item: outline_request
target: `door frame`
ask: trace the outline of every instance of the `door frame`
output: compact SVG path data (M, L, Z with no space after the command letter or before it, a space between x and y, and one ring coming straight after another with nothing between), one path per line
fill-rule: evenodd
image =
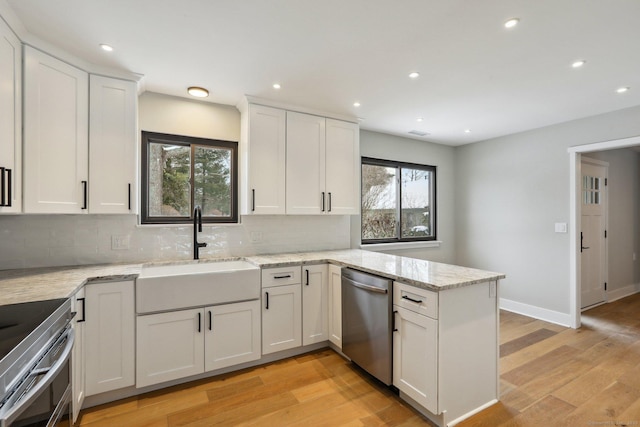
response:
M581 268L579 252L580 248L581 210L580 206L581 184L581 169L582 153L586 153L607 150L626 148L640 145L640 136L631 137L583 145L568 147L569 159L569 177L570 195L569 199L570 209L569 245L570 255L570 290L570 326L573 328L579 328L581 324L581 298L579 286L581 277Z

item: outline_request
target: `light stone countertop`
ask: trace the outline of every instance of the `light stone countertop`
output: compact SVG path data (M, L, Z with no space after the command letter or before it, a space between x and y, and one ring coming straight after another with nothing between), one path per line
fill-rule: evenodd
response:
M433 291L438 291L506 278L504 274L392 255L361 250L344 250L250 256L242 258L218 258L202 259L198 261L188 260L154 263L117 264L6 270L0 271L0 305L10 304L49 299L70 297L84 284L109 280L120 280L134 278L140 273L144 265L156 265L212 262L243 259L261 268L278 267L299 264L316 264L328 262L334 264L353 268Z

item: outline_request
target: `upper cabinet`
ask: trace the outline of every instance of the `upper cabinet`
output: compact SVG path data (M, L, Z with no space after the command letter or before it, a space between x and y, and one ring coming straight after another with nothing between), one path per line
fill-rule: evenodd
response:
M242 117L241 140L240 148L243 171L241 178L241 214L285 214L285 198L286 112L280 109L257 105L248 105Z
M137 128L136 120L137 112L137 88L134 82L94 75L90 75L89 134L89 213L119 214L136 213L136 174L137 158L136 154Z
M241 158L242 162L241 187L242 215L255 214L332 214L347 215L359 213L360 166L359 149L359 125L355 123L327 118L321 116L290 111L268 106L246 103L239 105L242 114Z
M22 96L21 92L22 82L21 78L22 56L20 41L0 18L0 213L14 213L21 212L21 200L22 192L21 188L22 136L21 130Z
M25 46L24 51L24 209L26 213L80 213L88 211L88 74L83 71L46 54L29 46Z

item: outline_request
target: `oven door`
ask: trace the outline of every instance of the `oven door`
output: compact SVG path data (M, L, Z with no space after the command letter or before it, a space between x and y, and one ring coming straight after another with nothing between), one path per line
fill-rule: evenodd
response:
M5 403L0 411L0 427L51 427L61 425L62 420L68 420L71 396L70 375L70 356L74 341L74 331L68 326L44 355L40 357L35 366L18 386Z

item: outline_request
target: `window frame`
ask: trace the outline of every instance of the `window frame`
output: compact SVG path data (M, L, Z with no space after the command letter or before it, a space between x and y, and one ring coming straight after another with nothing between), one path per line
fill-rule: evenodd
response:
M370 245L390 243L399 243L420 242L437 241L437 166L390 160L366 157L361 157L361 172L363 165L368 165L385 167L389 167L397 169L396 188L397 199L396 214L397 234L395 238L363 239L362 218L361 212L360 237L361 245ZM430 212L433 222L433 232L431 236L408 237L402 237L402 168L423 170L431 172L433 180L432 185L433 191L430 200L430 206L432 203L433 208ZM360 198L361 207L362 205L362 195L363 184L361 179Z
M202 215L202 222L213 224L237 224L239 220L238 207L239 192L238 169L238 141L231 141L187 136L145 131L141 131L141 198L140 221L142 225L165 224L188 224L193 222L193 214L195 193L194 178L195 171L194 164L194 153L197 146L228 149L231 151L231 216L215 217ZM191 152L190 175L189 179L190 187L190 202L192 207L189 217L163 216L149 216L149 181L148 177L149 167L149 143L164 143L188 147Z

